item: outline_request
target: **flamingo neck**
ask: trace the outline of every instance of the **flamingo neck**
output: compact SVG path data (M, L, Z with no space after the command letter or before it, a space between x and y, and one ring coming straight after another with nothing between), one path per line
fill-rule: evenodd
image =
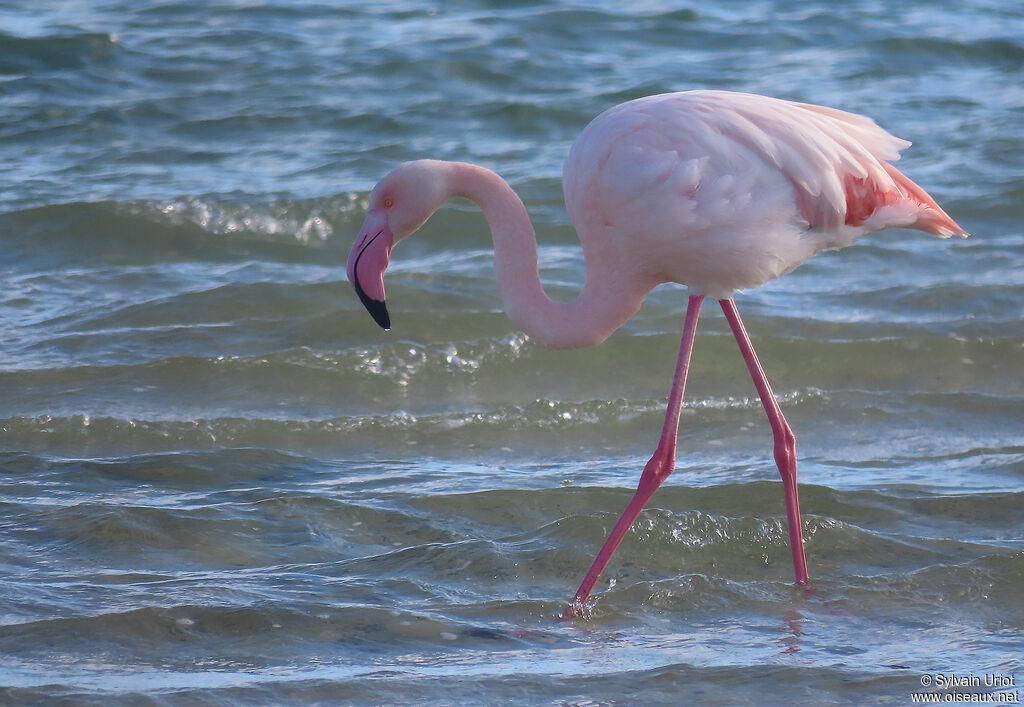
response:
M555 302L545 293L539 278L536 235L523 202L510 186L499 176L486 168L466 163L449 163L451 195L466 197L480 206L491 230L494 243L496 279L506 313L527 335L549 348L573 348L597 344L605 339L639 309L643 297L651 288L624 288L616 285L622 274L613 269L615 260L584 246L587 269L585 285L579 296L568 302Z

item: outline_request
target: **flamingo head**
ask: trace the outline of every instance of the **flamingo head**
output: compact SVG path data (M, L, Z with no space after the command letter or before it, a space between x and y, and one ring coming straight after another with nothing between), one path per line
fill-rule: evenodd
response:
M446 188L444 163L431 160L421 160L402 164L382 179L372 191L367 215L348 258L348 277L361 301L375 321L386 330L390 330L390 318L386 305L383 278L394 244L419 229L426 221L447 199L450 193Z

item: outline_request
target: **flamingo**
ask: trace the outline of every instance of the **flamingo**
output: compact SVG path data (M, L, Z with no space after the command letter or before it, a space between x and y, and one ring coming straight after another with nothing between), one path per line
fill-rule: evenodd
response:
M698 90L643 97L612 107L593 120L577 138L563 167L564 201L583 248L587 275L580 295L568 302L551 301L540 284L535 233L523 202L502 178L486 168L466 163L429 160L405 162L386 175L371 192L367 216L348 258L348 278L365 307L380 326L390 330L383 279L393 245L413 233L452 196L466 197L480 206L493 235L496 279L508 317L529 336L548 348L570 348L599 344L636 312L647 294L661 282L686 284L689 296L682 337L659 443L641 475L637 489L597 555L563 616L580 616L599 577L641 510L674 469L679 418L699 313L705 296L718 299L762 402L773 432L775 461L783 483L789 538L797 585L809 584L798 497L795 439L760 364L733 300L735 290L756 287L797 267L818 251L846 247L866 233L892 227L914 228L944 238L968 235L925 191L891 165L911 143L891 135L867 117L831 108L744 93Z

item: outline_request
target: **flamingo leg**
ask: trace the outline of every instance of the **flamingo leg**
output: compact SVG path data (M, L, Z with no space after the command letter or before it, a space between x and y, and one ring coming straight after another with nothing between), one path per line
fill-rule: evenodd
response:
M735 305L731 298L721 300L720 304L735 337L771 424L774 438L774 455L783 483L792 556L797 584L806 585L809 581L803 543L797 484L797 463L794 434L785 419L755 352Z
M654 493L674 469L677 437L682 402L699 313L703 299L703 295L694 295L689 298L683 333L665 418L660 440L656 450L643 472L636 492L617 522L584 578L570 605L563 614L563 618L582 615L583 608L595 584L634 521Z

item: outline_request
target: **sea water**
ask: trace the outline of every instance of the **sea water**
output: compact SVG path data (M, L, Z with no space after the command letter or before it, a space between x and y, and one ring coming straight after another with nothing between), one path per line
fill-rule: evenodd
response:
M1024 14L1018 1L847 3L787 0L742 3L396 2L0 1L0 703L17 705L470 704L908 704L916 692L1019 698L1024 629ZM385 334L369 319L345 279L345 261L375 181L402 160L430 157L478 162L502 174L524 198L538 231L541 278L554 298L571 298L585 279L582 258L561 197L561 164L576 134L601 110L636 96L695 87L753 91L865 113L913 144L899 165L973 235L961 242L898 229L868 236L846 250L821 254L791 274L736 299L796 437L811 588L795 587L769 426L721 312L708 300L699 327L680 433L677 470L641 515L602 578L582 620L556 620L632 492L659 433L687 298L683 286L659 286L636 316L599 348L549 352L515 329L501 310L485 219L467 202L455 201L395 251L387 282L394 330Z

